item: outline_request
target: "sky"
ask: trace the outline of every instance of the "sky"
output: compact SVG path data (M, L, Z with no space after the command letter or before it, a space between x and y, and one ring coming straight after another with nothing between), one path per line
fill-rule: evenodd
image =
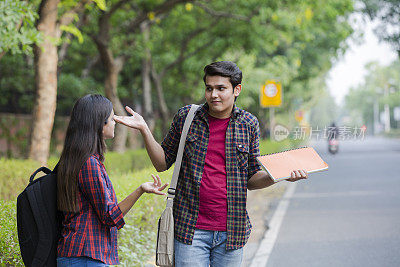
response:
M349 47L343 56L339 57L328 74L327 81L328 88L332 96L334 97L337 104L342 104L345 96L351 87L354 87L363 82L366 73L365 66L368 63L372 61L376 61L385 66L388 65L396 59L397 55L393 49L388 44L378 41L378 39L373 32L374 25L376 25L376 21L371 21L364 16L355 13L350 19L352 26L359 32L363 32L364 34L361 41L355 41L350 38L346 40Z

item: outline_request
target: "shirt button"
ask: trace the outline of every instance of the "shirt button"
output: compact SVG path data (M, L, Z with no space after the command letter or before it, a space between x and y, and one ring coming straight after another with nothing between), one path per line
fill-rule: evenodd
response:
M242 145L237 146L240 148L242 148Z

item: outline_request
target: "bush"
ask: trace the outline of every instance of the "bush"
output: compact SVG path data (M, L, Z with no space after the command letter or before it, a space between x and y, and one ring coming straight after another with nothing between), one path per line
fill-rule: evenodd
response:
M262 155L279 152L284 150L291 149L299 147L303 145L302 140L300 140L286 139L280 142L273 142L269 140L265 139L267 140L261 140L260 143L260 154Z
M32 172L39 167L38 162L27 160L18 160L0 159L0 169L4 170L0 175L0 191L2 199L8 199L12 201L1 201L0 228L0 265L22 265L17 235L16 216L16 196L27 186L29 177ZM146 261L155 250L156 235L157 227L157 220L165 205L164 201L165 197L146 194L140 198L131 211L125 218L126 224L123 229L119 231L119 251L121 263L128 266L136 266ZM106 153L106 164L110 170L109 174L117 195L118 200L122 200L138 187L141 183L152 180L150 173L157 173L153 167L134 172L125 170L131 169L124 165L125 164L132 166L145 166L143 159L141 165L130 161L140 156L140 152L130 151L124 154ZM171 178L172 172L172 168L169 171L159 174L164 183ZM51 158L48 163L49 167L52 168L56 165L58 158Z
M126 224L119 232L119 250L120 262L126 266L139 266L148 260L155 251L158 218L165 207L165 197L152 194L144 194L133 207L125 218ZM111 178L119 201L124 198L144 182L151 181L150 173L157 173L153 167L136 172L132 172L117 176ZM158 174L163 182L170 182L173 169Z
M28 160L14 159L10 159L0 158L0 170L2 170L0 174L0 200L15 200L18 195L28 184L29 178L33 171L40 167L39 163L34 161Z
M129 150L122 154L114 152L107 152L105 156L106 157L105 164L108 173L123 173L140 170L147 168L152 167L151 161L145 149L139 149L137 150Z
M30 174L40 166L37 162L28 160L10 159L0 159L0 169L3 170L0 174L0 213L0 265L22 265L17 237L16 218L16 197L27 185ZM120 262L126 266L139 266L146 262L155 252L157 224L158 218L165 206L165 197L152 194L144 194L133 207L130 213L125 217L126 225L119 232L119 250ZM109 151L106 155L105 165L109 174L119 201L125 198L141 184L147 181L152 181L151 175L156 173L145 150L141 149L120 154ZM299 146L299 142L291 140L286 140L279 143L263 140L260 144L261 154L271 153ZM173 167L167 171L159 174L163 182L170 182L172 175ZM52 170L58 161L55 156L48 160L48 165Z
M12 201L6 201L0 200L0 266L23 266L22 258L21 258L19 246L17 233L16 216L16 202Z

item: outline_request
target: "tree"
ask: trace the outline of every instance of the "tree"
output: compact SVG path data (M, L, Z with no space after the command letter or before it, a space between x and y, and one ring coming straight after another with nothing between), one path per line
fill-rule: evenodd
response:
M400 17L400 0L361 0L364 4L364 8L361 10L365 13L372 19L377 18L379 22L377 27L375 28L375 32L380 39L381 40L389 43L397 52L400 58L400 23L399 25Z
M375 121L375 125L379 123L380 112L384 112L384 107L386 104L389 108L389 112L400 103L400 61L396 60L391 65L384 67L375 62L367 63L367 73L365 76L365 80L358 86L351 89L345 98L345 107L348 113L347 115L351 117L352 123L369 125L368 129L372 129ZM393 125L391 126L397 127L392 119Z
M98 18L98 33L92 36L100 55L106 73L105 82L105 90L106 96L112 101L116 115L122 115L126 114L122 104L118 96L118 79L124 65L131 55L125 52L135 43L136 38L135 34L140 33L139 29L142 27L142 32L147 32L146 26L150 18L168 12L180 3L188 2L190 0L169 0L159 3L159 1L151 2L136 3L128 0L120 0L113 3L108 11L103 11ZM147 92L144 96L144 105L146 108L144 115L146 119L151 119L151 100L149 96L150 85L146 76L149 77L150 71L149 58L146 59L146 53L143 60L145 69L143 70L144 85L143 89ZM124 151L127 138L127 128L118 124L115 135L113 150L120 152ZM112 24L114 23L121 24L121 21L112 21L116 13L127 20L124 21L127 26L121 28ZM132 16L128 18L120 13L127 13L121 8L125 7L134 7L135 13L128 11ZM112 42L118 40L119 48L113 47Z
M9 50L12 54L23 53L29 54L33 51L31 45L40 41L40 36L34 25L37 15L33 10L32 4L30 4L24 1L0 0L0 60L4 55Z
M41 0L38 13L37 29L43 36L43 42L40 46L35 45L34 50L36 95L35 104L33 112L31 137L30 141L29 158L39 161L42 164L46 164L49 153L51 134L53 126L56 107L57 91L57 67L58 61L57 42L60 38L62 33L62 26L70 25L73 21L74 17L80 10L84 9L89 0L82 0L77 2L72 6L60 6L65 9L60 11L61 15L59 18L59 8L60 0Z

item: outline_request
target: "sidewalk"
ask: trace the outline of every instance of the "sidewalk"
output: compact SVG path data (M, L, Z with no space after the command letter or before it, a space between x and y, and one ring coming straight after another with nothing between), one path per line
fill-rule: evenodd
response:
M268 222L272 215L277 205L279 200L285 192L286 186L284 182L282 182L265 189L252 191L248 191L247 208L251 222L253 227L249 240L244 248L244 252L242 266L245 267L250 266L251 262L252 261L260 243L268 226Z

